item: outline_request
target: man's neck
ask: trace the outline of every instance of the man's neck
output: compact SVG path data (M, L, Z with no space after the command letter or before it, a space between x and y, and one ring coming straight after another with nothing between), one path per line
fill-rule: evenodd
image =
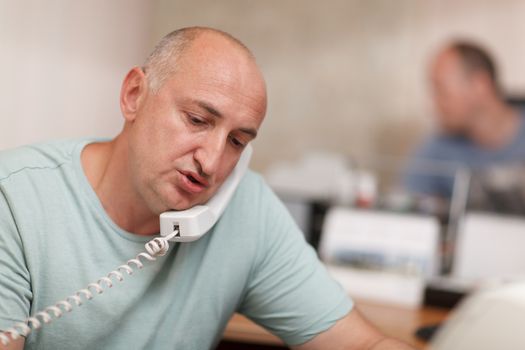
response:
M121 134L115 139L109 142L88 144L84 149L81 156L82 165L87 178L102 204L104 209L111 219L122 229L140 235L152 235L159 232L159 219L145 206L141 205L140 195L133 189L128 169L128 155L125 137Z
M520 121L516 111L500 100L491 104L486 105L478 111L472 120L472 124L469 130L468 135L471 140L482 147L490 149L498 149L506 146L513 141L516 135Z

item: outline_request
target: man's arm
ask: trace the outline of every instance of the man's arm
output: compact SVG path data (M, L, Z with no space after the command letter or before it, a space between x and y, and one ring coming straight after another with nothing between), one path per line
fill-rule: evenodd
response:
M26 260L24 254L22 240L19 235L17 225L14 218L12 209L8 204L2 184L0 184L0 333L4 330L14 325L17 321L21 321L29 316L31 294L30 275L26 265ZM25 341L25 337L21 337L16 340L12 340L8 346L4 346L0 339L0 350L18 350L23 349Z
M316 336L311 340L305 343L291 348L298 350L316 350L320 349L343 350L362 350L366 349L375 350L409 350L413 348L396 340L389 338L382 334L363 318L355 308L343 318L336 322L332 327Z
M24 348L25 338L23 337L21 337L16 340L12 340L6 347L0 340L0 350L21 350Z

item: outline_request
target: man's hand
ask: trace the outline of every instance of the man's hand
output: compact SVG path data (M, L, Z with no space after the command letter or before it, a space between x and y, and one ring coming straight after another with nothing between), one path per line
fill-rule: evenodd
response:
M292 347L293 349L302 350L318 350L323 349L340 350L362 350L366 349L375 350L409 350L413 348L396 340L387 337L382 334L364 319L355 308L347 315L338 321L330 328L324 332L319 334L311 340L301 345Z

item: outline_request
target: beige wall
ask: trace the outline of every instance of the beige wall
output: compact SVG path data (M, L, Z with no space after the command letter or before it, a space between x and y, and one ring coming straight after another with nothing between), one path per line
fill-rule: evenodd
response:
M171 30L182 26L197 25L213 26L230 32L246 43L255 53L267 79L269 94L268 117L260 137L256 142L256 151L252 165L257 169L264 170L272 161L295 158L307 150L316 149L340 152L362 158L370 154L404 154L430 125L431 106L426 95L425 67L432 52L448 38L455 36L477 39L493 50L501 66L504 87L515 92L525 92L525 72L522 61L525 56L525 20L525 2L518 0L450 0L316 1L312 0L262 1L229 0L217 1L180 1L158 0L155 7L152 43Z
M119 106L119 89L124 76L130 67L141 63L149 48L149 43L152 13L152 5L144 0L101 0L79 1L62 0L50 1L31 0L17 1L0 1L0 63L1 71L0 98L0 149L49 139L85 136L112 136L120 129L123 121Z

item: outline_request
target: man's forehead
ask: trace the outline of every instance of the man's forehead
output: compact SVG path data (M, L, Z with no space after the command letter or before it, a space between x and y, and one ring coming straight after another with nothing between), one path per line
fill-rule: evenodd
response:
M255 94L266 99L266 88L263 76L256 64L254 60L241 51L237 50L220 50L220 47L212 48L205 46L201 48L190 48L178 63L178 66L174 73L174 78L184 76L195 85L200 86L224 85L225 88L230 87L236 87L243 90L243 94L250 95Z
M176 66L164 87L169 89L187 102L194 102L198 100L206 103L207 112L216 115L225 113L224 109L225 104L233 103L238 109L243 109L252 116L262 120L266 111L266 88L263 76L256 64L254 59L246 48L235 42L218 34L206 32L198 36L184 49L184 53L177 59ZM201 102L200 107L204 107Z
M216 64L221 62L221 60L226 58L230 61L243 61L255 64L254 59L248 49L231 39L219 33L211 32L203 32L195 37L183 50L177 60L177 65L190 65L195 62L199 62L201 64Z

